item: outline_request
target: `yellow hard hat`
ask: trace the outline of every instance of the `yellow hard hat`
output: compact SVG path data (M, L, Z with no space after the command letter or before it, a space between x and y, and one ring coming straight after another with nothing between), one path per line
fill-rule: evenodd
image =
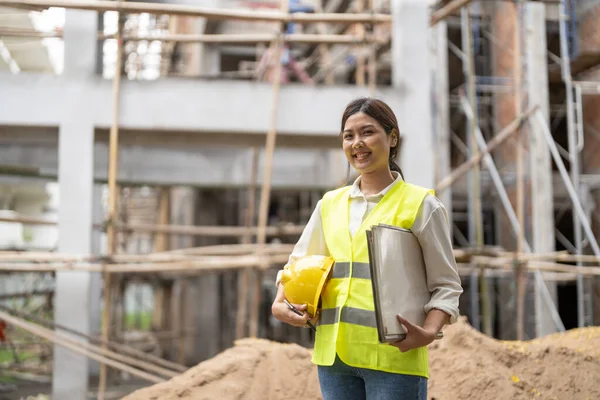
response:
M298 258L298 259L284 267L281 278L281 283L284 288L284 293L287 300L292 303L307 305L307 313L311 316L315 316L317 310L319 305L319 300L323 289L328 278L334 262L333 258L326 256L312 255Z

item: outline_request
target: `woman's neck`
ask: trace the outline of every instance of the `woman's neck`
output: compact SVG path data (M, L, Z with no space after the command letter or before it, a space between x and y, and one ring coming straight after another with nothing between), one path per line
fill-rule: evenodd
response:
M360 188L361 192L365 195L371 195L376 194L380 192L391 184L395 180L394 177L389 169L386 169L382 171L375 171L367 173L362 173L360 183Z

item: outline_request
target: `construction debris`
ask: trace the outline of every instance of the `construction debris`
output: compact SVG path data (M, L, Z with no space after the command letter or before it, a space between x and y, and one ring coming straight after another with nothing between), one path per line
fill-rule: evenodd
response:
M499 341L488 337L475 330L464 319L445 329L445 338L430 345L430 366L429 399L530 399L534 398L553 399L600 399L600 386L597 381L600 376L600 327L578 329L530 341ZM294 344L283 344L257 339L245 339L237 342L234 347L170 380L132 393L124 400L157 400L186 399L301 400L321 398L316 368L310 361L310 350Z

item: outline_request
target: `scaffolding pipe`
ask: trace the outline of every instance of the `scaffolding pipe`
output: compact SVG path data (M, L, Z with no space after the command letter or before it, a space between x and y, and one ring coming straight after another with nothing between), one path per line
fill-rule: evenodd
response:
M561 175L568 193L571 199L575 214L581 222L583 230L596 257L600 257L600 248L589 223L574 184L571 180L561 157L555 144L548 126L542 115L537 111L535 115L539 122L552 155Z
M561 57L561 72L563 81L565 85L566 97L567 130L568 138L570 169L570 179L575 189L575 193L579 193L579 161L576 138L572 79L570 65L570 58L567 40L567 5L565 0L560 0L559 9L559 33ZM584 290L583 285L583 277L578 274L577 281L577 297L578 319L578 326L583 327L585 323L583 295ZM582 255L582 241L581 222L576 212L572 214L573 222L574 240L578 255ZM551 135L550 140L554 143Z
M578 152L583 151L584 145L584 140L583 107L583 101L582 90L581 85L575 83L574 87L575 87L576 100L575 103L576 107L577 123L577 148Z
M483 158L499 196L502 204L508 216L509 221L516 237L519 238L522 230L521 225L513 208L501 178L497 168L489 152L485 152ZM534 275L537 287L541 289L542 296L550 311L551 315L556 327L560 331L565 331L565 328L553 299L541 275L540 271L536 269ZM477 144L483 153L488 146L485 140L479 126L475 130L476 134ZM464 112L468 119L473 118L473 113L466 99L462 96L461 101ZM531 248L525 237L523 237L523 249L527 254L532 252ZM540 110L537 106L534 110L538 111Z

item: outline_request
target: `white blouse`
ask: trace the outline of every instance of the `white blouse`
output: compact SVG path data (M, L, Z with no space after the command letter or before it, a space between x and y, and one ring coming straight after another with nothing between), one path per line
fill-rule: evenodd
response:
M463 291L452 248L447 211L440 200L431 195L427 195L424 200L411 229L419 241L422 248L427 276L427 284L432 297L423 309L426 313L435 308L443 311L450 315L450 323L455 323L459 315L458 305L460 296ZM329 255L325 240L321 216L321 200L316 206L302 234L289 257L288 264L300 257L313 254L324 255ZM396 182L402 179L397 172L392 172L395 177L395 181L379 193L366 196L361 192L359 187L360 177L354 182L349 195L350 200L349 213L349 229L352 236L356 233L364 220L377 204ZM282 271L278 271L277 278L278 285Z

